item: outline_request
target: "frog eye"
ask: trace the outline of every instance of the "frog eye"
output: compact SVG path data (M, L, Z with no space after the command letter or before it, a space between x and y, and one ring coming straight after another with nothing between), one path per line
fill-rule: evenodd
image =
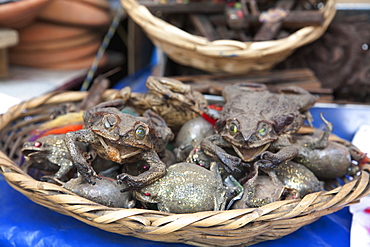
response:
M110 121L105 120L104 125L106 129L108 129L112 127L112 125L108 122Z
M146 128L144 126L140 125L135 129L135 134L137 139L139 140L143 139L146 135Z
M265 136L267 134L267 130L266 125L262 125L258 130L258 134L261 136Z
M105 128L108 129L112 128L113 126L117 124L118 120L116 116L111 114L104 116L104 118L103 123Z
M238 127L236 123L232 122L231 124L230 122L229 128L229 132L231 135L235 135L238 131Z
M37 141L33 144L35 145L33 146L38 148L42 146L42 143Z

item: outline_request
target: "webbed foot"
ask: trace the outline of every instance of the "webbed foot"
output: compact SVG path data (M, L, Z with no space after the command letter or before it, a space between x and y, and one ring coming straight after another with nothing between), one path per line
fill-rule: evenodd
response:
M276 153L270 152L271 151L266 151L260 154L260 160L257 161L261 168L269 169L273 169L277 167L280 164L287 161L291 160L298 155L298 148L292 145L283 148Z
M227 172L230 173L236 172L240 172L242 171L238 168L241 163L241 159L240 158L229 154L225 152L216 152L218 158L224 166Z
M261 160L259 160L256 162L260 168L267 169L273 169L277 167L283 160L281 160L279 156L269 151L264 151L260 156Z
M145 186L147 183L144 182L138 179L137 178L137 177L130 175L126 173L122 173L122 174L117 175L117 183L120 184L125 184L128 186L124 189L120 190L121 193L131 190L136 190Z
M321 112L320 117L325 124L326 125L325 130L321 137L316 141L314 142L306 143L306 146L310 149L324 149L328 144L330 135L332 132L332 123L329 122L324 118L322 113Z
M254 163L263 170L271 170L277 167L279 165L275 164L269 160L259 160Z
M89 184L95 185L95 182L91 179L94 177L100 179L102 178L98 176L91 166L85 166L81 164L75 164L76 167L78 171Z

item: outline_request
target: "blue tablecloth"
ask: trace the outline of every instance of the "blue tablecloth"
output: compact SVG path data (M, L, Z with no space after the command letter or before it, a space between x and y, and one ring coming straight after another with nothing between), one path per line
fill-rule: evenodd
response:
M15 246L19 247L36 246L40 247L47 246L77 246L84 247L103 246L107 247L122 246L188 246L184 244L170 244L159 242L154 242L107 232L91 226L70 217L52 211L31 201L8 185L0 175L0 246ZM347 207L337 212L323 217L317 221L309 225L305 226L293 233L278 240L268 241L255 245L256 247L269 246L297 246L295 245L310 247L324 246L349 247L351 216ZM315 120L314 125L319 128L323 125L318 115L323 111L325 118L333 123L334 128L333 132L343 138L351 140L357 129L363 124L370 124L370 108L366 107L334 107L331 105L321 105L318 107L314 107L311 111Z
M3 176L0 176L0 200L1 204L0 219L0 246L33 247L69 246L88 247L102 246L107 247L127 246L148 247L163 246L180 247L189 245L181 244L173 244L149 241L127 236L107 232L86 224L71 217L63 215L48 209L31 201L25 196L12 188L6 183ZM273 246L279 247L296 246L304 243L304 247L332 246L341 247L345 247L349 246L349 235L351 220L351 216L346 207L336 213L323 217L311 224L303 227L297 231L280 239L257 244L256 247Z

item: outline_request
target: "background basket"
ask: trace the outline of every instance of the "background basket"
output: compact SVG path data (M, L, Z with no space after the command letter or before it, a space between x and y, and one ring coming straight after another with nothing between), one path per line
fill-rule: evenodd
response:
M50 119L50 109L61 103L80 101L86 96L86 92L66 92L58 94L51 94L22 103L13 107L6 113L0 116L0 171L10 185L33 201L50 209L75 218L88 224L110 232L156 241L173 242L180 242L195 245L212 246L216 243L220 246L249 245L268 240L276 239L286 235L318 219L322 216L335 212L369 194L370 190L369 179L370 166L366 164L360 176L351 181L344 181L343 185L330 190L308 194L302 199L277 201L258 208L222 211L209 211L190 214L172 214L152 210L140 209L109 208L83 198L57 185L36 180L21 170L17 164L21 161L20 149L23 143L28 137L30 131L40 124ZM104 95L105 100L110 95L119 92L114 90L107 90Z
M148 9L134 0L120 0L123 6L129 15L144 31L154 44L163 50L171 59L180 64L190 66L210 72L217 73L221 73L238 74L269 69L278 63L286 59L294 50L319 38L325 31L335 15L336 11L335 0L328 0L322 10L325 22L320 26L310 26L304 27L293 33L288 37L276 40L255 42L242 42L234 40L222 40L210 41L203 37L190 34L152 15Z

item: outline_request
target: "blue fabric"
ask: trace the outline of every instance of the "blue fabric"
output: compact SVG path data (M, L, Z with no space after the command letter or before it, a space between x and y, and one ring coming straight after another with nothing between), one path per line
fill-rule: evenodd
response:
M33 202L23 195L9 186L2 175L0 177L0 199L1 203L0 218L0 246L35 247L66 246L92 247L105 246L105 247L128 246L148 247L163 246L180 247L189 245L181 244L174 244L144 240L133 237L121 235L104 231L86 224L71 217L60 214ZM277 247L298 246L303 242L305 247L331 246L341 247L345 247L349 246L349 235L351 220L351 216L347 207L335 213L321 218L317 221L303 227L297 231L280 239L264 242L254 245L255 247L273 246Z
M184 244L174 244L159 242L155 242L117 234L104 231L86 224L71 217L60 214L33 202L23 195L9 186L2 175L0 177L0 199L1 203L0 218L0 246L35 247L67 246L92 247L105 246L105 247L128 246L146 247L165 246L177 247L188 246ZM264 242L254 245L255 247L275 246L273 247L300 246L303 242L305 247L332 246L341 247L345 247L349 246L349 235L351 220L351 216L347 207L337 212L323 217L311 224L305 226L295 232L280 239Z
M333 133L344 139L351 141L361 125L370 124L370 107L366 105L338 105L338 106L330 104L318 104L318 106L311 108L310 112L312 113L314 121L313 124L316 127L322 127L323 123L320 118L320 113L323 113L324 118L333 124Z
M149 64L142 69L136 72L135 74L127 76L128 77L124 78L115 84L112 88L115 89L121 89L127 86L131 86L130 87L133 93L134 92L145 93L147 90L146 85L146 81L149 76L150 76L154 65L150 64Z

